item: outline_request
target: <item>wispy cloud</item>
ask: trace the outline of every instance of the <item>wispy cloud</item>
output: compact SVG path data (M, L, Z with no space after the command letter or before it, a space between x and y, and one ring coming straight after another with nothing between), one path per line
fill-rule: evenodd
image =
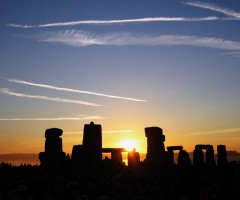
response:
M217 19L219 18L210 16L208 17L193 18L177 17L154 17L144 18L132 19L112 20L87 20L75 21L65 22L53 23L38 25L33 26L31 25L27 25L12 24L10 23L6 25L9 26L17 28L43 28L47 27L66 26L85 25L97 25L116 24L136 23L159 22L186 22L191 21L195 22L200 21L208 21L219 20Z
M45 42L60 43L72 46L80 47L92 45L108 45L113 46L136 45L156 46L165 45L172 46L176 45L189 46L205 47L229 50L240 51L240 42L236 41L227 40L219 38L211 37L204 37L184 35L155 35L137 34L123 32L123 33L116 32L118 33L98 34L98 35L90 32L75 30L66 30L64 31L52 32L47 34L43 34L40 41Z
M230 17L234 17L235 18L240 19L240 12L238 12L228 8L223 8L218 6L218 5L208 3L192 1L190 2L184 2L184 4L192 6L201 8L210 10L218 12Z
M222 53L222 55L229 55L233 57L239 58L240 56L240 51L233 51L235 52L230 52Z
M230 140L230 141L238 143L238 142L240 138L240 136L239 136L233 135L235 136L221 137L216 138L216 140L222 140L220 141L224 140L225 141Z
M78 104L90 106L102 106L97 104L94 103L83 101L74 100L61 98L53 97L44 96L36 95L31 95L27 94L19 93L14 92L14 91L7 88L0 88L0 94L2 94L14 96L27 98L36 99L40 99L50 101L66 103Z
M213 130L203 131L197 132L193 132L185 135L185 136L189 136L202 135L207 135L218 134L231 133L236 132L240 132L240 128L228 128L230 129L225 129Z
M0 121L74 121L87 120L104 119L106 118L99 116L83 115L78 116L80 117L63 117L47 118L0 118Z
M55 90L69 92L77 93L81 93L85 94L101 96L111 98L116 98L125 100L138 101L147 101L145 100L137 99L133 98L118 96L111 95L99 93L87 91L81 90L72 89L68 88L59 87L50 85L34 83L33 82L29 82L21 80L13 79L7 79L7 81L16 83L21 84L33 86L38 87L50 89Z

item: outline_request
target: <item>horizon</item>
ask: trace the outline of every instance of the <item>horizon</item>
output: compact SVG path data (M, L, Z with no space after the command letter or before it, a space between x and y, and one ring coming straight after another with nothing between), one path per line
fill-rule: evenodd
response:
M161 127L166 138L165 146L181 145L189 152L193 151L196 144L212 144L215 148L219 144L225 144L228 149L240 152L240 95L239 91L240 81L240 3L236 0L230 2L208 1L147 1L115 2L107 0L103 2L95 0L75 2L59 1L47 1L35 2L31 1L3 0L0 4L1 21L0 28L0 154L7 154L13 152L38 153L44 149L44 131L50 127L60 127L63 131L63 150L71 153L73 145L82 144L83 125L92 121L102 125L103 148L128 146L133 147L140 153L146 153L147 149L144 128L154 126Z
M10 163L14 166L18 166L22 164L39 165L40 165L40 161L38 157L40 155L36 153L11 153L9 154L0 154L0 165L3 161L3 163ZM240 156L240 152L236 152L237 154L232 155L232 151L228 151L227 149L227 159L230 161L228 162L235 161L239 162ZM122 154L123 158L123 162L127 165L128 165L127 152L123 152ZM146 159L146 153L140 153L140 160L143 161ZM104 157L106 156L109 158L111 158L111 154L110 156L109 153L103 153L102 155L102 159L106 158ZM174 162L177 163L177 160L178 152L174 152ZM193 152L188 152L189 155L192 161L193 158ZM215 160L217 163L217 155L216 153L214 154ZM27 154L27 158L26 156Z

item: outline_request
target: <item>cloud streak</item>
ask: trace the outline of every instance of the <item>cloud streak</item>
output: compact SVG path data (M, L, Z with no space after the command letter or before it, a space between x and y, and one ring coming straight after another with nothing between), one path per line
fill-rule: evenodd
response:
M189 22L206 21L210 21L219 20L217 19L219 18L210 16L208 17L193 18L177 17L153 17L145 18L133 19L113 20L84 20L78 21L62 22L45 24L32 26L33 25L27 25L12 24L10 23L6 25L12 27L17 28L41 28L52 27L67 26L86 25L99 25L116 24L120 24L139 23L160 22Z
M50 101L57 102L66 103L77 104L91 106L102 106L100 105L94 103L83 101L74 100L61 98L56 97L52 97L36 95L31 95L27 94L19 93L14 92L14 91L7 88L0 88L0 94L3 94L13 96L28 98L33 99L38 99Z
M172 46L185 46L206 47L219 49L239 51L240 49L240 42L236 41L227 40L219 38L211 37L204 37L184 35L153 35L139 34L127 33L125 32L121 33L95 34L90 32L75 30L64 30L66 31L51 32L42 35L40 41L44 42L59 43L72 46L81 47L93 45L112 46L140 45L151 46L159 46L163 45Z
M192 2L184 2L184 4L192 6L201 8L206 9L213 11L215 11L223 14L227 16L232 17L239 19L240 19L240 12L237 12L231 9L227 8L223 8L218 6L214 4L200 2L196 2L190 1Z
M236 51L232 52L222 53L222 55L229 55L233 57L238 58L240 57L240 51Z
M48 118L0 118L0 121L74 121L87 120L104 119L106 118L99 116L83 115L79 115L79 117L64 117Z
M137 99L133 98L118 96L111 95L99 93L87 91L81 90L72 89L68 88L59 87L50 85L40 84L29 82L21 80L13 79L7 79L7 81L16 83L21 84L33 86L38 87L50 89L55 90L68 92L79 93L93 95L101 96L110 98L114 98L126 100L137 101L147 101L145 100Z
M203 135L207 135L218 134L222 134L236 132L240 132L240 128L231 128L227 129L213 130L203 131L190 133L184 136L190 136Z

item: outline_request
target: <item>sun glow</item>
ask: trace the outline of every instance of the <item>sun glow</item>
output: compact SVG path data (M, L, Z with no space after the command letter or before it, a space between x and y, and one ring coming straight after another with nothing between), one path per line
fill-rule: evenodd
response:
M127 141L123 141L119 143L119 147L125 148L127 151L131 151L135 148L136 148L135 142L136 143L134 140L125 140Z

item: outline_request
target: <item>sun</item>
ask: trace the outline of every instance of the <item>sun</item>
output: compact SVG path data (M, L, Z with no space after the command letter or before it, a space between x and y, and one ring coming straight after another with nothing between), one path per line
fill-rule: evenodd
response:
M119 142L119 146L126 149L128 151L132 151L135 147L135 141L131 140L127 140L125 141Z

